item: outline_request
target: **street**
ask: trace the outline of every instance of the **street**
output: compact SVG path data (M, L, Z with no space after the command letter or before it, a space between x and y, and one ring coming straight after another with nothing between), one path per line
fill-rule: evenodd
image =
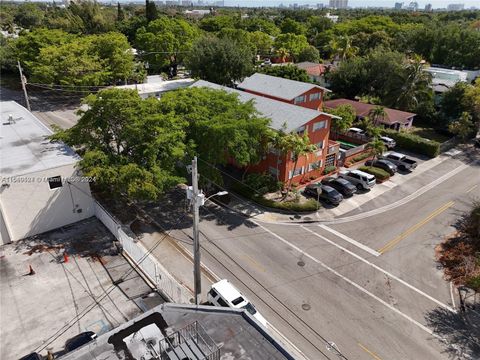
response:
M457 159L449 159L427 173L412 180L428 184L448 172L452 172L446 180L433 186L409 201L403 201L412 183L398 186L343 217L325 224L275 224L243 219L237 214L216 206L203 207L201 225L202 262L220 278L227 278L255 304L262 315L309 358L386 359L419 359L478 358L480 350L478 344L479 335L460 328L463 322L458 313L458 296L443 278L443 273L435 259L435 248L446 236L454 231L453 224L460 215L468 209L473 199L480 197L480 169L477 162L467 164ZM208 291L209 284L203 284L203 292ZM189 234L191 229L183 228L184 234ZM179 230L175 236L182 236Z

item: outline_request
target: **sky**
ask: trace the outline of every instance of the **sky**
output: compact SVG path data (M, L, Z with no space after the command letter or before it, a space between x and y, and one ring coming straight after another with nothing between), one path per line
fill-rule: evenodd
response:
M262 0L264 1L257 0L225 0L225 6L234 6L238 5L243 6L277 6L281 3L287 5L291 3L306 4L313 4L322 3L327 6L329 0ZM425 5L429 3L433 5L434 8L446 8L447 4L458 3L463 3L466 9L474 6L480 9L480 0L433 0L427 1L417 0L420 8L424 8ZM404 2L404 4L409 4L411 0L349 0L348 4L351 7L370 7L374 6L383 7L394 7L395 2Z

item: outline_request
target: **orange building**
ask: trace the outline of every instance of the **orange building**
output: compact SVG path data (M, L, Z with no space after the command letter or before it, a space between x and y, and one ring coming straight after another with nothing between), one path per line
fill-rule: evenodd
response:
M270 119L270 127L275 130L283 130L287 132L296 132L302 134L307 133L311 143L316 145L318 149L314 152L300 158L295 169L291 154L281 155L278 150L273 148L267 153L259 164L249 167L249 172L264 172L276 177L284 183L293 178L293 182L298 183L304 182L321 176L326 166L335 166L338 149L338 143L328 141L331 121L335 116L312 108L299 106L283 101L275 100L271 97L255 95L249 92L236 90L201 80L191 85L197 87L205 87L238 94L240 101L245 102L253 100L256 110L263 116Z

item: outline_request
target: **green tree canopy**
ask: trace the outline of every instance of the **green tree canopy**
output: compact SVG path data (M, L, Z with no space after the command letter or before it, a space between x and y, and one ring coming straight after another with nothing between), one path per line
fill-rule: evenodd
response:
M287 18L282 21L280 25L280 29L283 34L292 33L290 34L301 35L305 35L307 31L307 27L305 25L290 18Z
M38 27L42 24L45 14L39 6L39 4L35 4L30 2L27 2L20 5L19 6L14 18L15 23L22 27L27 28L33 28Z
M341 105L333 109L328 108L324 108L324 111L333 115L340 117L340 119L336 118L332 118L332 125L331 127L333 131L338 132L344 132L351 127L356 118L356 113L354 108L348 104L344 104L346 105Z
M261 72L268 75L299 81L306 82L311 82L309 77L306 71L297 67L294 65L289 64L282 66L270 66L262 68L260 71Z
M186 62L187 67L191 70L193 76L222 85L233 85L235 81L240 81L253 72L253 54L251 48L247 45L228 39L220 39L216 37L208 36L200 39L194 43L190 56L187 57Z
M225 28L236 28L238 20L232 16L224 15L217 16L207 16L202 19L199 23L199 28L208 32L217 32Z
M278 51L282 50L282 49L286 51L288 55L292 56L295 60L298 57L302 50L309 47L306 37L303 35L298 35L291 33L287 33L285 34L281 34L276 37L274 43L274 48Z
M311 62L319 62L320 60L320 55L319 50L312 46L308 46L300 51L299 55L298 53L297 61L300 62L306 61Z

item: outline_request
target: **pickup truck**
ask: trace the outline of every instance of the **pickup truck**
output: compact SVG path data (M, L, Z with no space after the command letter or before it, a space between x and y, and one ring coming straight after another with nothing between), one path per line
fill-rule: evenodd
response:
M410 171L414 170L417 166L417 162L416 161L409 158L402 154L395 152L387 152L381 157L379 158L387 160L391 162L396 165L397 165L398 169L406 171Z

